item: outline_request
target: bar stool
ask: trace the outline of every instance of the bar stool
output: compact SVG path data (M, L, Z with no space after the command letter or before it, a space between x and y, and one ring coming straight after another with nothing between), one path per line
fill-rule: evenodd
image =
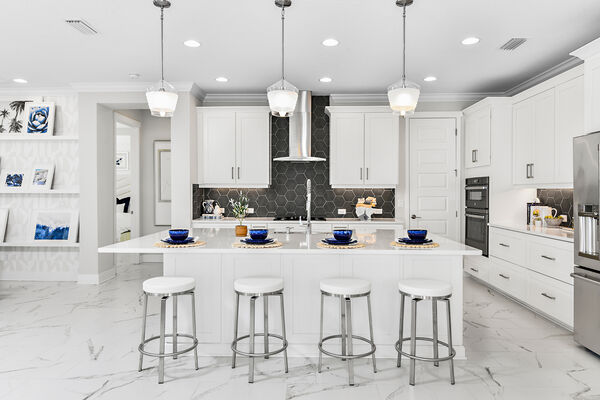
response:
M320 340L318 345L319 353L318 371L320 374L322 367L322 355L324 354L348 362L349 386L354 386L354 379L353 360L371 355L373 364L373 370L376 374L376 360L375 356L376 346L374 342L372 320L370 294L371 288L371 284L368 280L349 278L333 278L320 281L321 299L320 324ZM323 337L323 322L324 296L338 297L340 300L340 334ZM370 334L370 340L363 337L353 334L352 321L351 299L359 297L366 297L368 309L368 315ZM341 354L328 351L323 348L323 343L329 340L338 338L341 338ZM358 354L354 354L353 349L353 339L357 339L370 345L370 350L364 353Z
M139 362L139 371L142 371L143 357L145 355L159 358L158 384L164 383L164 359L171 356L176 360L178 355L194 350L195 368L198 371L198 360L197 349L198 341L196 337L195 298L194 292L195 286L195 278L186 277L162 276L149 279L143 282L143 292L144 296L143 307L143 321L141 342L138 348L140 353ZM182 295L191 295L192 309L192 335L177 332L177 298ZM148 296L155 296L160 297L161 302L160 323L160 335L145 339L148 301ZM173 328L172 333L165 334L166 307L166 302L169 297L172 297L173 305ZM186 337L193 340L192 345L183 349L178 351L178 337ZM145 350L146 343L159 339L159 353L154 353ZM171 353L165 353L165 336L172 336L173 342Z
M448 283L436 280L420 279L400 280L398 286L401 297L399 333L399 339L395 345L396 351L398 352L397 363L397 367L401 367L401 356L404 355L410 359L410 374L409 381L410 385L415 385L415 360L433 362L436 367L439 366L440 361L450 361L450 381L453 386L455 382L453 359L456 353L452 345L450 298L452 294L452 286ZM432 300L433 338L416 336L417 304L423 300ZM447 324L448 342L446 343L438 340L437 301L445 301L447 310ZM411 337L403 337L405 296L411 297ZM433 342L433 357L424 357L416 355L416 340ZM438 344L448 348L448 356L444 357L439 357L439 353ZM402 342L410 340L410 354L402 351Z
M252 277L238 279L234 281L234 290L236 294L236 304L234 322L234 339L231 346L233 352L232 361L232 368L236 367L236 354L249 357L249 383L254 383L254 359L260 357L267 359L272 355L284 352L284 357L285 373L288 373L288 366L287 351L288 343L286 338L284 305L283 292L283 279L276 277ZM271 296L280 296L281 322L282 335L273 334L268 332L268 298ZM239 311L239 307L240 295L246 296L250 296L250 321L249 334L238 337ZM263 296L264 314L264 333L255 333L255 315L256 299ZM264 340L264 353L255 353L255 336L263 336ZM282 347L269 351L269 337L282 340ZM236 348L239 341L249 338L249 351L245 352Z

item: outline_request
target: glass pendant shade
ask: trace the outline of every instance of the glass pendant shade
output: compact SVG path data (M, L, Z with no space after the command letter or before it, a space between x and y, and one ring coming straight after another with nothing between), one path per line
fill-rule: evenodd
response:
M152 116L163 117L172 117L177 104L178 96L173 86L166 81L162 80L154 87L147 90L146 95L148 105Z
M404 116L408 112L414 111L417 105L420 93L420 87L412 82L404 80L405 81L400 81L388 87L388 99L392 110L399 112Z
M284 80L280 80L267 88L267 95L269 106L273 115L279 117L288 117L292 116L296 106L298 95L298 89L290 83Z

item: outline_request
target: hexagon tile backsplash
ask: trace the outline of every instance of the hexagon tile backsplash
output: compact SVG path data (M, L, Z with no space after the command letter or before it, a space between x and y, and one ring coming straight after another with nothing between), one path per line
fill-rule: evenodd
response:
M313 188L312 215L332 218L342 216L337 214L337 209L344 208L347 212L345 217L353 219L356 200L360 197L374 196L377 200L377 207L383 209L383 214L378 217L394 217L395 193L394 189L333 189L329 184L329 119L325 112L325 108L329 103L329 96L312 96L312 136L311 151L313 156L327 158L325 162L294 163L288 162L272 162L272 185L266 189L240 189L249 197L250 205L256 211L253 216L264 217L295 215L305 215L306 180L311 179ZM228 198L237 198L239 189L203 189L194 184L193 191L193 218L199 218L202 213L202 200L214 198L221 207L226 206L226 217L231 215ZM288 119L272 117L272 158L288 156Z
M568 215L568 222L560 225L573 227L573 189L537 189L537 196L542 204L557 209L557 215Z

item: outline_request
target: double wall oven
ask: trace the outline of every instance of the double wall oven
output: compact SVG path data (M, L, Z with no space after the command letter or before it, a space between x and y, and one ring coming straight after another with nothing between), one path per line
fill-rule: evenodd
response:
M489 177L478 177L476 178L470 178L466 179L465 190L465 244L480 249L484 256L488 257L488 241L489 229L488 225L489 219Z

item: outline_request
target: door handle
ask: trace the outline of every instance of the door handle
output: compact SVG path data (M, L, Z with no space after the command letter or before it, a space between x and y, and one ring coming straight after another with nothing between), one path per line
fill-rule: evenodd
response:
M541 255L541 259L542 258L552 261L556 261L556 259L555 258L543 255Z
M556 300L556 297L551 296L546 293L541 293L541 295L551 300Z
M484 219L487 217L478 215L470 214L465 214L466 217L474 218L479 219Z
M508 248L510 247L510 245L503 243L499 243L500 246Z
M233 180L235 179L234 174L234 168L232 165L231 170L231 179Z
M499 274L499 276L505 279L509 280L511 278L508 276L503 274Z
M411 219L419 219L422 217L417 216L414 214L412 214L411 217Z
M237 178L240 179L240 167L238 167L237 170Z

